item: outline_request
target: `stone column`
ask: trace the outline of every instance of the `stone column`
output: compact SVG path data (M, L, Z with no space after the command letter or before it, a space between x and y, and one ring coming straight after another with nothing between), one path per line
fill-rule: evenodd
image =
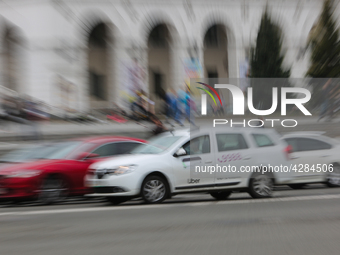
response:
M77 59L75 71L75 77L77 89L77 110L81 111L82 112L88 112L90 109L90 97L89 99L90 91L89 81L88 64L88 48L84 45L79 43L79 45L75 47L78 49L77 52Z
M110 39L107 48L108 57L107 58L107 82L106 86L107 90L106 107L111 108L113 103L118 103L119 99L120 75L119 69L122 51L123 51L122 47L122 43L120 37L116 36L115 31L112 36L110 33ZM114 27L109 30L114 31Z
M3 37L0 37L0 86L4 86L5 79L4 74L5 76L4 64L4 60L5 56L4 47L3 43L4 41ZM0 26L0 34L3 34L3 32Z
M170 72L169 83L167 89L168 89L172 88L177 89L184 85L183 66L183 60L182 62L183 56L183 49L179 43L175 43L175 44L171 46L169 50L170 56Z
M144 73L144 80L143 82L144 88L146 91L146 93L150 94L149 81L150 77L149 77L148 58L148 48L146 44L142 42L138 48L138 60Z

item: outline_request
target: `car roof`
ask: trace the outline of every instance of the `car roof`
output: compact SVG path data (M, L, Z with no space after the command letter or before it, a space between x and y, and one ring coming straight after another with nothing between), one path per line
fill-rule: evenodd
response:
M312 132L304 131L306 132L300 131L302 132L298 132L284 133L282 134L282 138L286 138L301 137L319 138L321 138L325 137L329 138L329 137L322 135L326 132Z
M295 133L290 133L282 135L281 139L294 138L312 138L316 139L330 143L335 144L339 144L340 142L336 139L323 135L326 132L293 132Z
M142 139L132 137L118 136L92 136L90 137L75 138L68 140L71 141L81 141L85 143L97 143L114 142L129 141L133 141L145 143L146 141Z
M284 137L293 136L295 137L296 136L307 136L314 137L316 136L321 137L327 132L321 131L296 131L298 132L294 132L282 133L283 138Z
M224 127L220 126L222 127L216 127L212 129L217 133L223 132L228 133L271 133L276 132L275 129L269 128L261 128L241 127ZM208 132L210 132L212 128L210 127L197 127L199 128L188 129L188 128L169 131L162 134L165 135L169 135L171 134L175 136L187 136Z

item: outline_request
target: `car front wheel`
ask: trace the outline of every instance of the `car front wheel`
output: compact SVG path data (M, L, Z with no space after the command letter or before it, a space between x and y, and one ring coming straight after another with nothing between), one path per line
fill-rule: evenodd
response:
M333 168L331 172L330 170L327 177L327 181L326 183L328 187L340 187L340 165L336 163L334 165L333 163Z
M141 195L144 201L149 204L157 203L161 203L162 201L168 197L168 193L169 193L166 182L163 177L158 176L154 175L152 176L148 176L144 181L142 185L141 191Z
M43 180L40 187L40 191L38 197L39 202L46 205L56 203L65 200L68 195L69 191L69 188L67 183L63 178L56 176L49 176Z
M254 198L267 198L272 196L274 186L274 182L272 176L266 173L264 174L260 173L256 173L251 179L249 185L249 194Z

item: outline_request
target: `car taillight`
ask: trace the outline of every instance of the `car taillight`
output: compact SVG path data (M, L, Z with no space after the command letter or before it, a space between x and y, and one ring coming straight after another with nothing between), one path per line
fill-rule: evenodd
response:
M292 147L293 146L290 145L286 146L284 150L286 157L287 161L288 160L292 159L290 157L290 153L292 153Z

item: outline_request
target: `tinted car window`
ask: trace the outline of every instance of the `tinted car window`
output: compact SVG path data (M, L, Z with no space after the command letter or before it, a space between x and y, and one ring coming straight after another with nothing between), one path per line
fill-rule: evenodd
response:
M94 154L98 154L100 157L104 157L111 156L117 154L117 151L119 151L119 148L117 147L117 143L111 143L103 145L102 145L97 148L91 152Z
M329 144L325 142L314 139L306 138L299 138L298 137L297 142L298 151L303 151L320 150L331 149L332 146Z
M247 149L248 147L244 138L243 135L239 134L216 134L217 143L219 152L233 150Z
M116 155L121 154L126 154L130 152L138 146L142 144L141 143L133 142L117 142L116 145L116 153L115 153Z
M210 139L208 135L204 135L193 139L183 145L183 149L187 152L188 155L192 155L201 154L210 153Z
M260 147L274 146L274 144L270 138L266 135L262 134L252 134L253 137L257 146Z

